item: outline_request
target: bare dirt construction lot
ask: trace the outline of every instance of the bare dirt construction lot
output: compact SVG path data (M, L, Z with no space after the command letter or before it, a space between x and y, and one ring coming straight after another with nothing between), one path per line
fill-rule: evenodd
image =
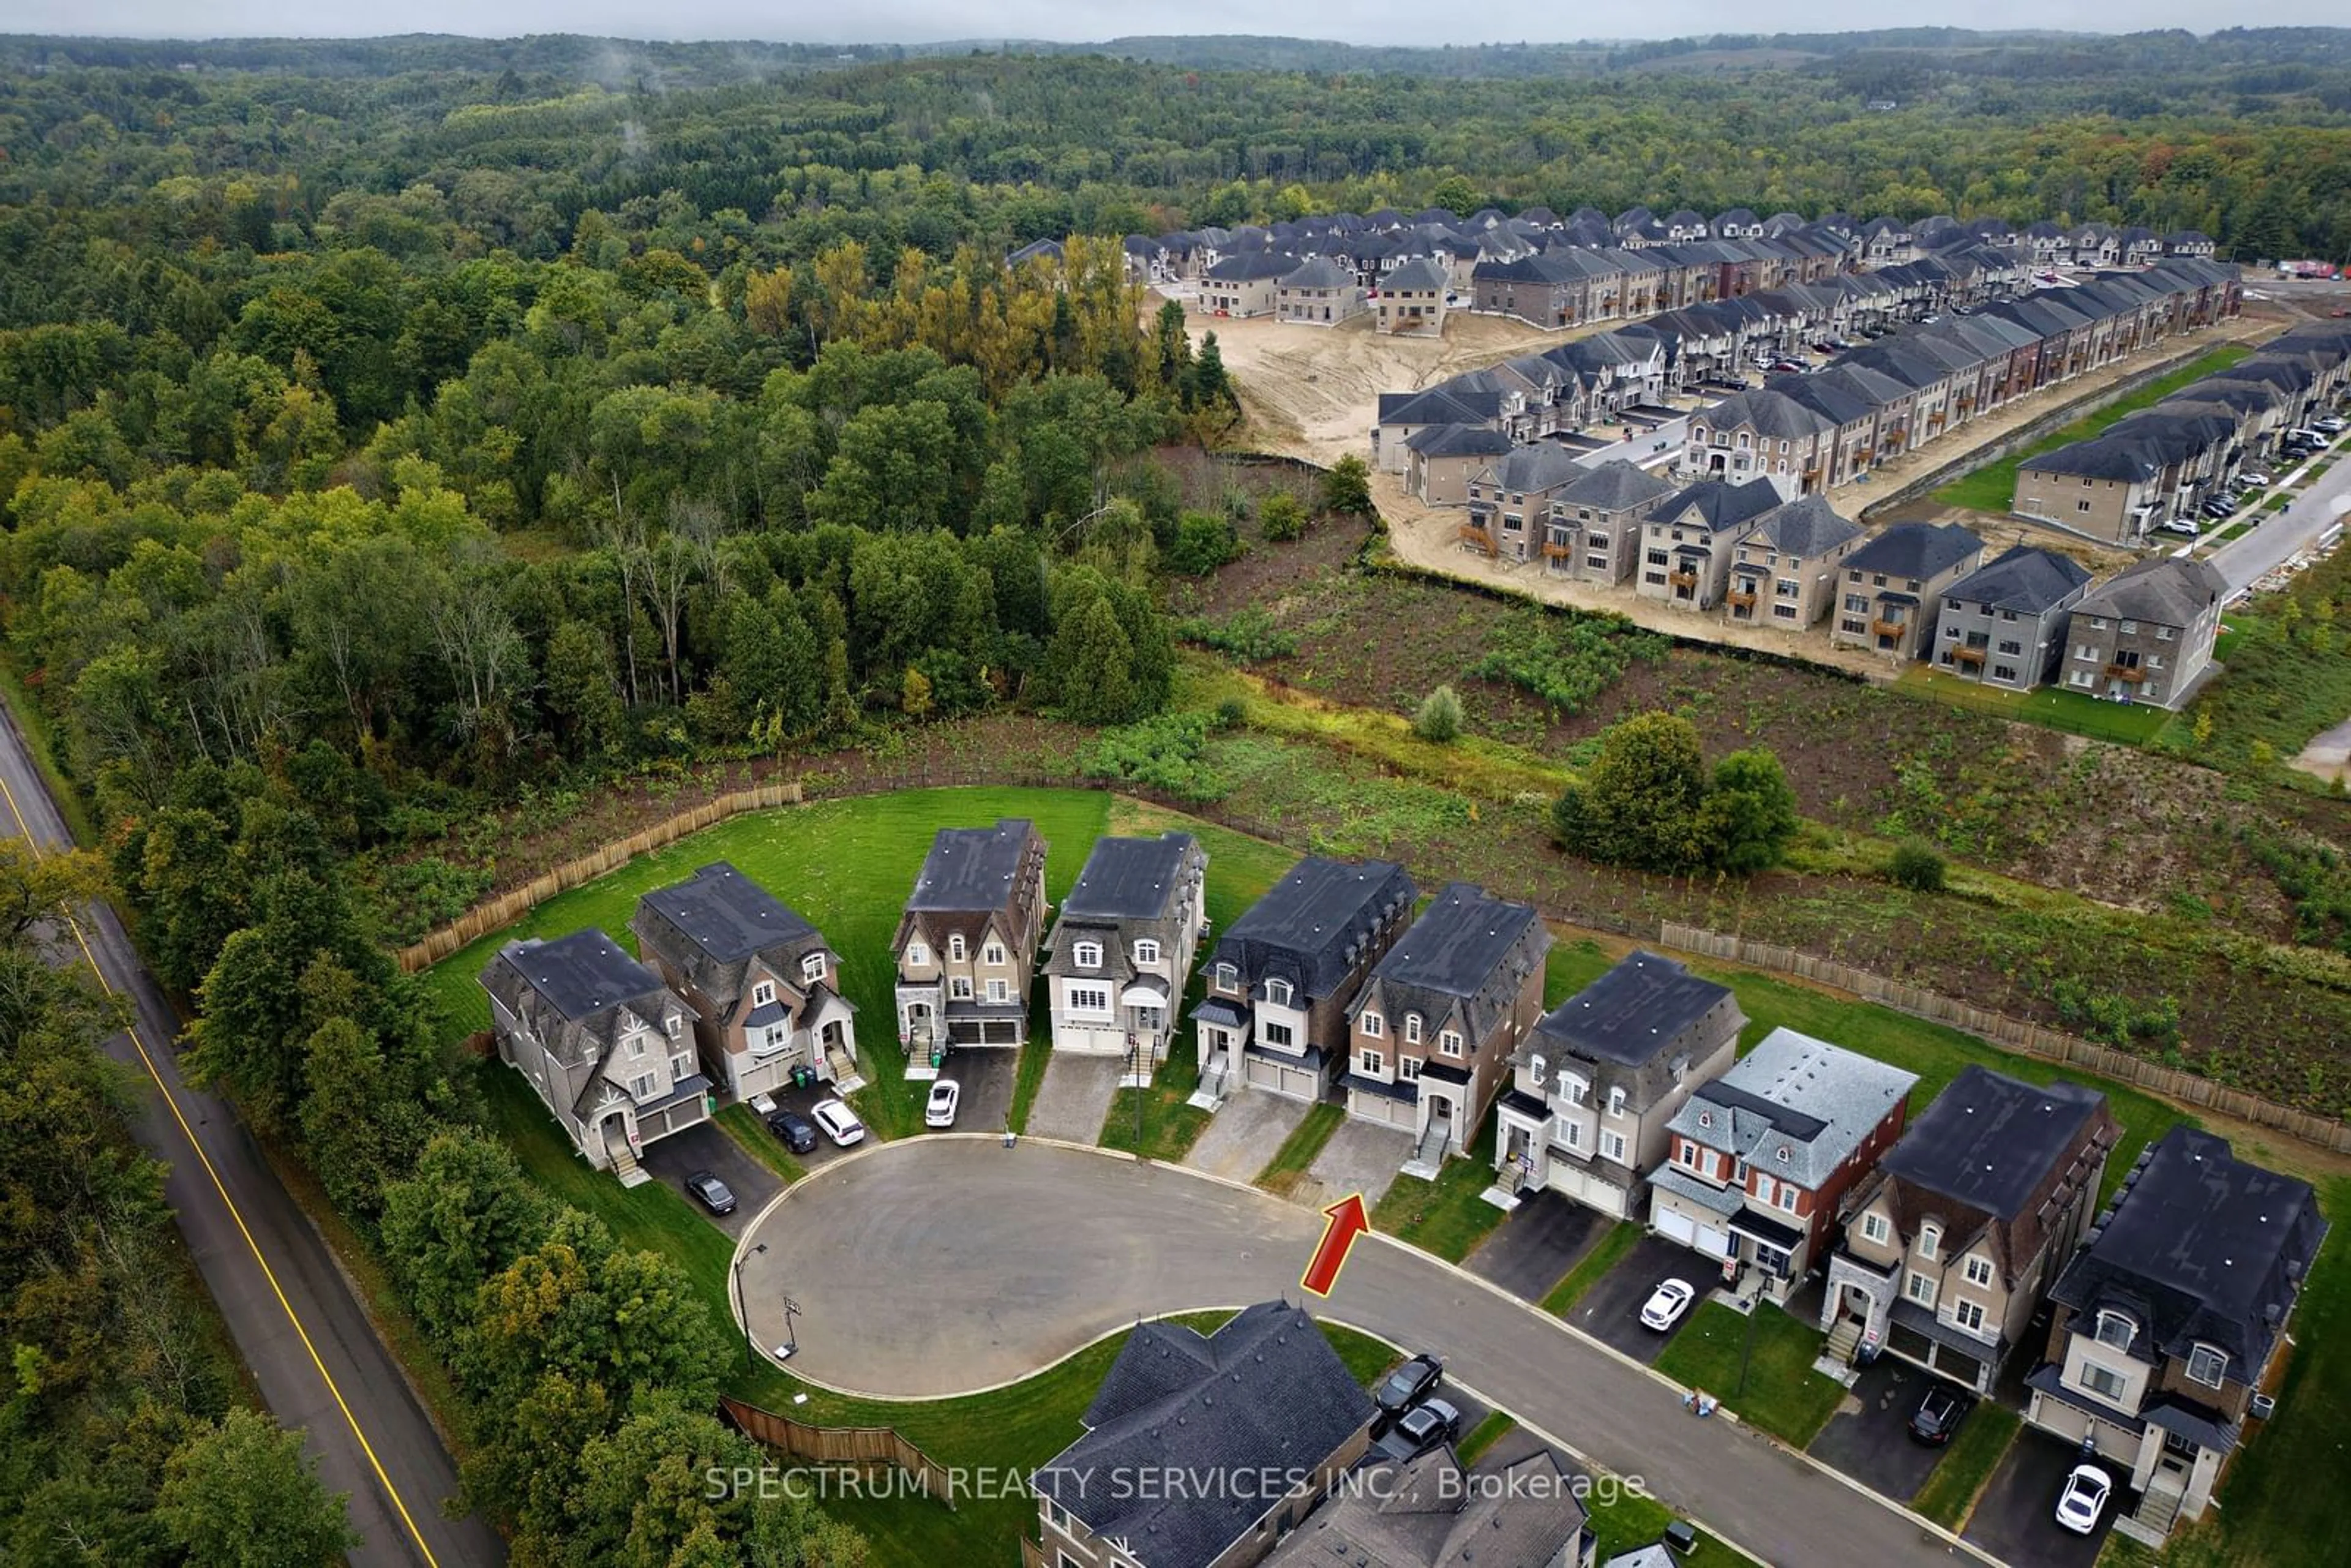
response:
M1238 386L1259 448L1326 465L1346 453L1367 451L1379 393L1424 388L1459 373L1569 340L1576 331L1544 331L1504 318L1450 312L1440 338L1393 337L1374 332L1369 313L1329 328L1281 322L1271 317L1236 319L1202 316L1186 302L1187 324L1196 348L1207 331L1216 333L1223 363ZM1148 309L1157 310L1161 297L1148 296Z

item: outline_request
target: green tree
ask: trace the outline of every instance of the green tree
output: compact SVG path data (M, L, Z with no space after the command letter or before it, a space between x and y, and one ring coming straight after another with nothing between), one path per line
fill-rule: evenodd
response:
M1285 542L1296 539L1304 532L1308 519L1305 506L1296 495L1283 489L1266 497L1259 511L1260 532L1269 542Z
M444 1350L453 1347L472 1316L481 1286L539 1244L552 1218L548 1200L526 1177L510 1150L501 1142L471 1129L453 1128L435 1133L419 1153L410 1176L385 1188L380 1227L386 1259L402 1295L424 1328Z
M157 1509L173 1540L185 1551L191 1568L326 1568L360 1541L347 1521L345 1495L326 1492L303 1452L301 1434L281 1430L265 1416L242 1407L232 1409L217 1427L183 1443L168 1458Z
M1749 875L1778 864L1801 825L1795 795L1776 756L1767 748L1756 747L1731 752L1717 762L1702 809L1700 828L1707 862L1719 869Z
M1695 726L1677 716L1654 711L1623 720L1604 732L1599 756L1581 782L1570 785L1554 807L1553 830L1562 846L1589 859L1660 872L1687 871L1705 862L1707 841L1700 816L1707 790L1707 778Z
M608 753L619 741L623 714L610 643L601 632L581 621L567 619L558 625L547 646L542 680L544 703L566 755L579 759Z
M1208 513L1186 510L1180 517L1176 538L1167 549L1165 559L1172 570L1194 576L1207 576L1238 555L1240 548L1234 526L1223 517Z
M1421 738L1437 744L1448 744L1458 737L1463 727L1464 715L1461 701L1450 685L1440 685L1429 693L1416 711L1413 723L1414 733Z
M1367 517L1374 510L1370 489L1370 468L1359 455L1348 454L1339 458L1324 475L1321 482L1321 506L1324 513L1337 516Z

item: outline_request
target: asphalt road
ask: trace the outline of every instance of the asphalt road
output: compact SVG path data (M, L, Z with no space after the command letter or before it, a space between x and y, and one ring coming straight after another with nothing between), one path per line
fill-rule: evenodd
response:
M350 1495L350 1521L364 1540L348 1557L354 1568L422 1564L463 1568L504 1563L504 1542L477 1519L445 1519L442 1502L458 1490L452 1459L320 1238L284 1189L231 1108L182 1082L172 1048L182 1023L109 908L87 911L68 936L67 955L85 954L109 988L130 996L135 1009L132 1030L107 1044L147 1087L131 1122L139 1142L170 1166L165 1192L193 1259L268 1409L284 1426L303 1428L326 1487ZM0 825L45 849L65 846L70 839L9 713L0 706Z
M2351 511L2351 446L2339 440L2321 458L2333 465L2286 509L2215 550L2206 559L2223 574L2232 593L2241 592L2292 556L2310 547L2327 526Z
M1008 1151L996 1139L936 1137L890 1144L813 1175L789 1190L748 1233L769 1249L747 1260L742 1279L755 1339L779 1343L785 1291L798 1302L796 1374L835 1387L909 1398L971 1392L1026 1375L1141 1316L1299 1296L1299 1278L1322 1230L1322 1216L1248 1188L1217 1183L1187 1170L1025 1141ZM1446 1360L1448 1378L1501 1405L1583 1460L1633 1478L1765 1563L1918 1568L1964 1556L1918 1520L1733 1422L1691 1418L1672 1385L1503 1291L1415 1250L1375 1236L1358 1243L1328 1302L1313 1309L1411 1350L1433 1350Z

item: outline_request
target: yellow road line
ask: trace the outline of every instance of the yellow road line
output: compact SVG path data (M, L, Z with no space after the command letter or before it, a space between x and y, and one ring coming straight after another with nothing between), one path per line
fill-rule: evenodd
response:
M365 1435L358 1420L291 1304L246 1220L205 1153L139 1033L135 1020L127 1020L125 1032L193 1151L246 1243L277 1301L349 1426L372 1469L427 1564L438 1568L437 1559ZM0 774L0 792L37 862L44 858L41 848L4 776ZM68 914L67 922L87 963L108 995L117 994L95 957L78 920Z

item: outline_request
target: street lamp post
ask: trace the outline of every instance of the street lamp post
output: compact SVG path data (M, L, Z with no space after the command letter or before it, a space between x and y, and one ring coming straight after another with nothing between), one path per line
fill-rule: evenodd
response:
M737 1312L743 1330L747 1369L756 1370L756 1352L742 1286L742 1268L748 1256L763 1254L768 1249L765 1243L754 1244L749 1254L738 1254L733 1265L733 1280Z

